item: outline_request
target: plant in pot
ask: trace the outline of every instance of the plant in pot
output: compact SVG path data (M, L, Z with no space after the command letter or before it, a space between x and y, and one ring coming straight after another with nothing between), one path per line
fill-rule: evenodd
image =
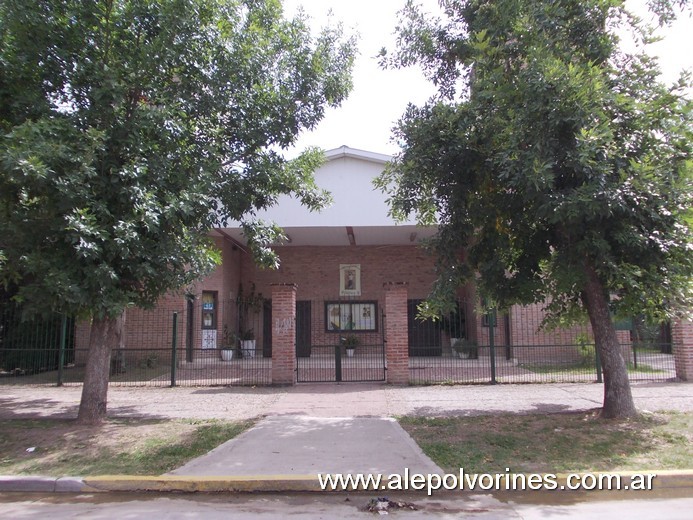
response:
M236 351L238 343L238 339L236 335L230 331L226 324L223 329L222 341L220 347L220 353L222 361L229 361L233 359L234 352Z
M355 353L356 346L359 345L359 340L357 336L353 335L349 335L341 339L343 344L344 344L347 357L353 357Z
M460 340L463 333L463 323L459 311L454 311L442 318L442 328L448 335L450 339L450 346L454 347L456 343Z
M458 339L453 347L458 356L463 359L478 359L478 347L476 342L472 340L466 339Z
M238 309L238 320L240 333L241 349L242 356L246 358L255 358L256 340L254 332L254 326L259 326L259 316L266 300L261 293L256 293L256 288L254 283L252 283L250 293L246 294L241 283L239 286L238 293L236 301Z
M254 330L251 328L245 330L241 332L240 338L241 342L241 349L242 357L247 358L254 358L255 356L256 341L255 339Z

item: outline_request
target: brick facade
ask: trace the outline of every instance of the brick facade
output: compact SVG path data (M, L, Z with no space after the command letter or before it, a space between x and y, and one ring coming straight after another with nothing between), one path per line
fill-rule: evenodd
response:
M383 303L385 293L383 282L406 280L409 288L409 298L422 299L427 296L435 279L434 259L419 247L413 246L337 246L333 247L305 246L295 247L287 246L275 248L282 262L278 270L264 270L257 268L248 254L242 254L242 278L245 286L255 282L257 291L266 295L270 293L271 285L289 281L297 285L297 300L339 299L339 264L360 264L362 295L355 298L361 300L375 300Z
M262 270L255 266L249 253L241 246L223 237L216 237L216 242L221 251L222 263L213 273L187 290L196 296L192 327L195 356L202 343L200 296L203 291L215 291L218 299L217 335L221 342L224 326L235 332L239 328L236 300L241 283L246 296L255 285L255 292L272 299L272 324L262 310L254 318L258 349L255 354L262 357L263 333L272 329L273 382L283 384L294 384L296 375L295 342L295 305L290 313L285 307L292 301L313 301L312 343L318 345L329 344L335 333L325 331L324 302L339 299L339 264L359 264L361 268L361 295L353 299L377 302L378 333L385 334L388 382L407 383L409 379L407 302L427 297L435 278L434 259L418 246L285 246L276 248L282 262L279 270ZM560 331L541 331L539 327L544 314L541 304L513 307L507 315L498 314L494 337L497 356L505 356L507 344L512 347L512 358L520 362L535 360L548 351L567 362L579 360L578 334L592 336L589 325ZM132 348L171 350L171 313L178 311L178 348L183 351L186 345L187 307L183 291L163 297L154 310L128 309L126 322L125 347ZM480 356L488 356L488 327L482 324L474 289L471 285L458 292L466 316L467 337L478 342ZM693 378L691 323L687 322L673 327L678 378L688 380ZM83 322L76 325L76 347L86 349L89 337L89 325ZM629 331L617 331L627 361L631 355ZM388 316L384 324L381 320L382 311ZM76 362L83 362L78 349ZM185 360L185 352L179 354L179 360ZM451 355L446 346L443 355ZM450 341L445 334L443 343Z

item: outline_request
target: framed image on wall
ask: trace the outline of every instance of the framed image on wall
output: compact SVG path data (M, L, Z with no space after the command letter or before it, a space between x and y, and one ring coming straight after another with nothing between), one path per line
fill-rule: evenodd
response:
M340 264L340 296L361 296L361 269L360 264Z
M352 302L325 302L325 323L327 332L350 331L373 331L377 330L377 302L373 301L356 301Z

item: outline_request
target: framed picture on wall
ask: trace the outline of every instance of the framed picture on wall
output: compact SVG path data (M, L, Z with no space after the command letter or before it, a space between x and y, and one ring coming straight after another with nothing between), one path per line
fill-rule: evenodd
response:
M327 332L350 331L373 331L377 330L377 302L373 301L356 301L352 302L325 302L325 323Z
M361 269L360 264L340 264L340 296L361 296Z

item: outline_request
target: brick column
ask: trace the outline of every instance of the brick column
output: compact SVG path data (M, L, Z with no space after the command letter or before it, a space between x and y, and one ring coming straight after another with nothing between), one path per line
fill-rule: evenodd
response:
M385 293L385 338L387 369L387 382L395 384L409 384L408 328L407 307L408 289L406 283L384 283Z
M693 381L693 322L685 320L678 320L672 323L672 339L674 352L676 372L677 377L684 381Z
M296 380L295 326L296 292L297 288L295 284L273 284L272 289L272 384L294 385Z

